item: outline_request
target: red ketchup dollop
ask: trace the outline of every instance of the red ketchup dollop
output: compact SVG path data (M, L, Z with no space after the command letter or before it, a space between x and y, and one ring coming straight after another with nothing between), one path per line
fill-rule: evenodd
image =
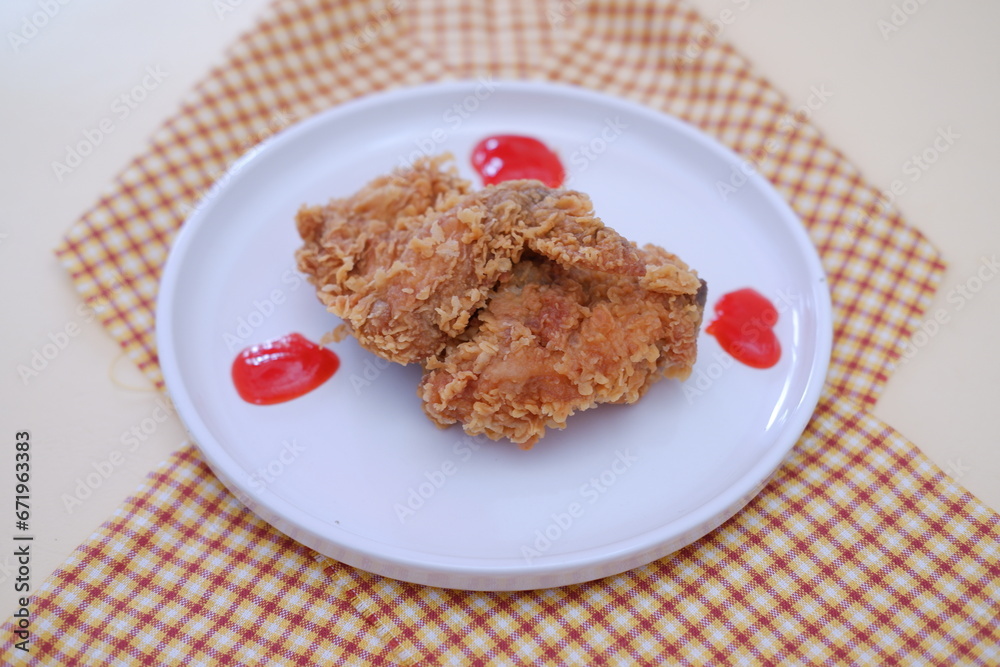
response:
M339 359L334 352L314 343L297 333L293 333L285 336L248 347L238 354L232 365L232 378L236 389L242 399L255 405L269 405L288 401L306 394L321 385L335 373L339 366Z
M510 180L525 179L536 179L551 187L559 187L565 179L565 170L558 156L553 151L540 141L531 137L516 135L494 135L484 139L475 146L471 157L472 165L482 178L484 185L490 185Z
M723 295L713 307L717 318L707 326L706 332L715 337L724 350L738 361L750 367L763 369L773 367L781 358L781 344L772 330L778 319L778 311L768 299L752 288L745 288Z

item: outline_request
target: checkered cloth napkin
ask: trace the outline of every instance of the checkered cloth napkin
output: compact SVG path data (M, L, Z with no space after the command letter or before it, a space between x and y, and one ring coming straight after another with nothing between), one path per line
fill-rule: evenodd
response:
M5 643L4 664L478 665L551 664L1000 664L1000 517L956 485L897 433L864 411L875 402L892 366L898 344L913 331L928 306L944 269L935 250L896 214L876 207L877 193L809 123L800 101L783 98L729 45L713 40L703 18L676 1L497 0L473 5L450 0L296 0L277 3L206 78L104 197L71 229L58 253L85 298L100 301L103 322L139 367L160 384L153 335L156 285L171 242L186 213L237 156L291 121L377 90L450 78L527 78L574 83L631 99L686 119L736 150L776 186L804 221L828 273L836 315L835 346L826 391L804 436L761 494L721 528L669 557L607 579L555 589L500 593L445 590L399 582L337 563L291 540L250 513L218 482L192 446L178 452L36 592L30 654Z

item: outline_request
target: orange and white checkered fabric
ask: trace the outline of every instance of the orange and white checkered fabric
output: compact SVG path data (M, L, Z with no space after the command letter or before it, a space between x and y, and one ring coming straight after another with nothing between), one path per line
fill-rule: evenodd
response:
M628 572L586 584L522 592L466 592L409 584L361 571L322 556L278 532L241 505L211 473L192 446L178 452L36 593L30 665L457 665L885 665L1000 665L1000 518L961 489L891 429L845 399L826 397L788 462L742 512L708 536L666 558ZM13 664L17 652L8 647L3 664Z
M392 87L482 75L562 81L622 96L686 119L736 150L774 183L804 221L828 272L836 318L834 352L825 396L791 457L752 504L712 534L665 559L605 580L557 589L507 593L461 592L407 584L354 569L318 555L258 520L225 490L190 447L178 453L39 590L34 603L36 636L29 657L8 648L5 663L28 658L36 664L408 664L503 665L526 664L1000 664L1000 518L956 486L899 435L863 411L877 400L901 341L915 330L945 268L933 247L894 212L872 211L878 193L796 110L804 100L787 101L729 46L711 39L700 16L675 0L501 0L473 5L452 0L292 0L277 3L208 76L119 178L115 188L73 227L58 252L85 298L108 304L98 310L110 332L151 379L160 383L153 336L157 282L172 239L187 213L236 157L289 123L349 99Z

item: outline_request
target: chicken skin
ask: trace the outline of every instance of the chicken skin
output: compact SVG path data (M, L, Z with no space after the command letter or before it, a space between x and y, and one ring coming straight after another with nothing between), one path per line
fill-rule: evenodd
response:
M363 347L397 363L423 362L441 352L448 343L466 329L473 314L484 305L488 293L501 275L511 270L527 247L562 264L641 275L644 267L634 246L595 217L589 198L578 192L550 189L536 181L511 181L469 193L469 183L439 169L438 160L423 160L412 167L375 180L351 198L336 200L324 207L302 208L297 217L298 230L305 243L297 255L299 268L309 276L326 308L343 319Z
M392 362L422 364L425 373L418 389L427 415L441 427L459 422L469 434L508 439L528 449L550 428L564 428L569 414L605 403L633 403L656 381L664 377L684 379L691 373L706 294L706 284L676 256L650 244L641 249L596 218L589 197L576 191L550 188L534 180L510 181L473 191L469 183L441 166L449 157L442 155L375 179L354 195L321 206L301 208L295 220L304 245L297 252L298 265L316 288L318 297L366 349Z
M505 437L527 448L534 444L549 427L564 428L569 415L605 403L635 403L655 381L663 377L687 378L694 362L706 288L679 259L652 245L641 250L648 269L644 276L617 275L562 265L526 254L509 275L501 278L463 341L449 346L441 358L428 360L419 390L427 415L440 426L461 422L469 434L484 434L494 439Z

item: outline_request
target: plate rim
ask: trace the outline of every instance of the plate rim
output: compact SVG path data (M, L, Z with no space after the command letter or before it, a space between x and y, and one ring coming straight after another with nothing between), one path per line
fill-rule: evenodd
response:
M271 151L341 117L361 113L369 107L402 102L411 97L469 92L482 83L480 78L403 86L370 94L323 110L271 136L237 159L203 196L174 237L159 280L155 319L155 335L163 381L185 429L215 474L232 493L262 519L290 537L326 555L371 572L416 583L471 590L517 590L580 583L625 571L672 553L706 535L733 516L760 492L798 441L813 416L825 386L833 348L833 314L828 282L819 254L799 216L766 178L757 171L748 176L773 210L781 211L782 229L791 235L807 268L817 308L816 352L809 366L805 386L776 439L758 460L721 492L677 519L609 544L546 557L542 555L533 564L520 557L489 558L451 557L393 546L389 552L371 553L371 547L384 543L352 533L342 533L343 540L332 540L322 528L334 527L266 488L250 492L229 474L229 470L241 468L213 436L189 396L172 339L173 314L171 309L184 261L201 228L212 220L211 213L228 187L250 165L265 159ZM633 100L566 83L509 79L492 79L499 89L532 94L567 96L628 111L669 127L735 165L744 161L737 153L691 123ZM661 536L671 526L674 538ZM738 489L735 499L728 490ZM488 568L478 561L493 563Z

